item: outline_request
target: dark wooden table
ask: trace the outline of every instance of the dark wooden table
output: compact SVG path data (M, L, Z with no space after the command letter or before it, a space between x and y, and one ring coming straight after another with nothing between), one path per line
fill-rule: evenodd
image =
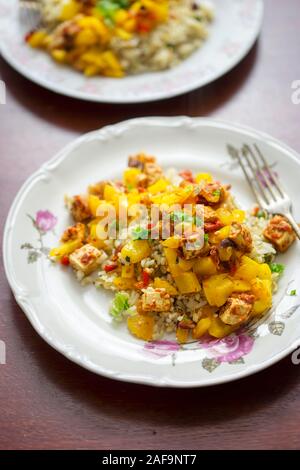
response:
M293 366L289 357L264 372L232 384L205 389L180 390L160 389L117 382L94 375L70 362L47 345L35 332L14 300L1 267L0 292L0 338L7 343L7 365L0 365L0 448L19 449L43 448L136 449L208 449L248 448L295 449L300 447L300 366ZM80 134L127 118L146 115L170 115L213 116L249 125L270 133L300 151L299 117L300 107L291 102L291 83L300 77L300 0L266 0L265 22L260 40L240 65L223 78L200 90L168 101L130 106L91 104L61 97L36 86L20 76L0 59L0 73L7 86L7 104L0 106L0 215L2 224L17 191L26 178L64 145Z

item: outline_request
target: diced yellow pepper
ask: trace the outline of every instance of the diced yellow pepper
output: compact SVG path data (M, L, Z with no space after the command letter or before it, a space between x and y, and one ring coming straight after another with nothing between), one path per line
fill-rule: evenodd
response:
M244 222L246 216L245 211L237 209L236 209L232 211L232 220L233 222L242 223Z
M166 247L170 248L175 249L179 248L181 241L181 237L177 236L172 236L163 241L162 244L165 248Z
M189 335L189 330L178 327L176 331L176 337L179 344L185 344L187 342Z
M251 290L251 286L249 282L243 280L235 279L233 281L233 292L246 292Z
M165 191L169 184L169 183L167 180L163 179L159 179L157 182L149 186L148 189L149 193L154 194L160 193L164 191Z
M272 284L270 280L264 279L257 279L251 281L251 288L253 293L256 297L257 300L254 303L252 313L255 315L259 315L263 313L267 310L272 306Z
M63 63L65 61L67 54L67 52L65 50L61 49L55 49L51 51L51 54L54 59L55 60L60 63Z
M200 292L201 288L200 284L197 277L195 273L191 272L185 272L174 278L176 285L178 288L180 293L182 294L186 294Z
M119 277L115 277L113 280L114 285L120 290L131 290L135 288L135 284L136 280L133 278L127 278Z
M114 20L117 25L120 25L124 23L129 16L127 11L124 9L121 9L117 10L114 16Z
M80 3L77 2L73 0L69 0L68 3L62 5L62 9L60 14L60 18L58 18L62 21L66 21L71 19L76 15L79 13L81 7Z
M128 186L136 187L137 183L138 177L141 173L141 170L137 168L128 168L124 171L123 176L123 180L125 185Z
M122 248L121 253L122 258L128 260L128 262L133 263L137 263L141 261L142 259L146 258L150 255L151 251L149 244L147 240L131 240Z
M138 314L133 316L128 317L127 321L127 325L130 332L136 337L145 341L151 341L153 337L154 324L154 320L151 316L141 315Z
M209 239L211 242L216 244L222 241L223 239L228 238L228 237L230 234L230 229L231 229L230 225L228 225L215 232L210 234L209 237Z
M28 40L28 44L32 47L35 48L43 47L45 43L46 37L47 39L47 34L45 31L41 30L40 30L38 31L37 31L32 34L31 35Z
M168 264L169 270L174 278L182 274L183 272L177 263L177 253L176 249L169 248L165 247L164 249L164 253Z
M258 273L258 277L261 279L265 279L271 281L272 275L272 274L271 270L268 264L264 263L263 264L259 264Z
M207 173L200 173L196 175L195 179L198 184L202 181L211 182L213 178L212 178L211 174Z
M88 198L88 205L91 212L94 217L98 216L97 215L97 210L102 201L100 200L98 196L93 195L89 195Z
M203 281L203 289L207 300L210 305L220 307L225 304L226 301L233 291L233 281L229 278L227 274L216 274Z
M124 265L122 266L121 275L122 278L127 278L131 279L134 278L135 271L134 270L134 265L132 264L130 265Z
M56 248L51 249L49 253L50 258L51 257L55 257L59 259L63 256L68 255L74 252L74 251L82 246L82 244L81 240L78 240L74 239L76 240L71 240L67 242Z
M236 271L234 275L235 280L236 279L241 279L250 282L254 279L259 275L260 268L260 264L255 261L252 259L246 256L242 256L240 265Z
M198 258L195 262L193 269L196 274L200 276L209 276L217 273L217 268L211 257L207 256L209 257L206 257Z
M121 193L113 186L109 184L106 184L104 188L104 198L106 201L110 201L114 203L117 203L119 199L119 197Z
M172 296L178 295L178 292L176 288L171 284L167 281L157 277L154 280L154 288L161 288L165 289L166 292Z
M82 46L92 46L97 44L98 42L98 37L96 33L90 29L81 29L75 37L74 44L75 42L75 46L81 47Z
M217 316L212 316L211 320L211 324L208 330L209 334L214 337L217 338L222 338L229 335L230 334L237 328L232 326L224 324Z
M199 320L196 326L193 330L193 332L192 334L194 339L198 339L200 338L207 332L211 325L212 321L210 317L206 317Z
M197 260L191 259L193 260L186 260L182 258L180 258L179 257L178 266L182 271L190 271L193 267L196 261Z
M228 209L220 208L216 210L216 214L219 219L223 225L227 226L231 224L233 220L233 218L232 214Z

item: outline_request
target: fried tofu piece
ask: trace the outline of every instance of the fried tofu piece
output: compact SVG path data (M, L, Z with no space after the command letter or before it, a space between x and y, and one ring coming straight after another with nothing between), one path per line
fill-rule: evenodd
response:
M78 240L83 241L85 237L85 225L81 223L75 223L77 224L68 227L64 232L61 238L61 242L65 243L66 242L73 240Z
M82 271L86 275L87 275L94 271L99 265L99 260L101 256L102 252L90 244L86 244L72 253L69 258L70 264L74 269L78 271Z
M100 181L96 183L89 186L88 188L88 192L89 194L98 196L101 199L103 199L104 195L104 191L105 185L111 183L108 181Z
M156 158L151 156L146 155L142 153L135 156L130 156L128 162L128 166L132 168L137 168L141 170L143 174L139 176L138 186L146 187L148 185L152 185L164 175L161 168L156 162Z
M221 309L219 313L219 317L225 324L234 326L243 323L249 319L253 306L255 300L255 296L251 294L242 293L229 297L225 305Z
M225 195L225 191L222 185L218 182L209 182L204 185L200 192L200 196L207 204L211 205L218 204L224 200Z
M171 298L164 288L158 288L154 289L150 287L145 289L142 296L142 311L147 312L151 311L154 312L166 312L170 310L171 306Z
M183 259L188 260L196 258L200 256L205 256L210 250L210 246L207 239L202 241L200 235L196 234L195 235L191 235L191 236L182 240L182 244L181 251L182 249Z
M244 225L237 223L233 223L231 226L230 233L228 239L234 243L238 250L243 251L241 252L247 253L251 252L252 248L252 237L249 229Z
M134 156L130 156L128 160L128 166L132 168L138 168L143 171L146 163L156 163L156 158L151 156L146 155L142 153Z
M87 197L83 195L77 195L72 198L70 208L71 213L73 217L76 222L82 222L90 218L92 214L91 213L88 204Z
M273 244L275 249L280 252L285 252L291 245L295 241L296 237L295 233L292 227L285 217L280 215L275 215L269 222L266 228L263 233L264 237Z

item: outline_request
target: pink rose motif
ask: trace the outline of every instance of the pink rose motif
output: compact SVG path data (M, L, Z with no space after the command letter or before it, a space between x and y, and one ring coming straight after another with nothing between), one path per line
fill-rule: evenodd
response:
M37 212L35 222L37 228L42 232L47 232L53 229L57 222L57 217L54 216L50 211L46 210L41 210Z
M201 343L202 347L206 348L213 357L220 362L233 362L250 353L253 347L254 343L254 338L242 333L238 335L233 335L217 340L210 341Z
M144 344L144 352L150 353L149 354L153 357L158 358L167 356L176 352L180 349L180 345L175 341L160 340L162 341L152 341Z

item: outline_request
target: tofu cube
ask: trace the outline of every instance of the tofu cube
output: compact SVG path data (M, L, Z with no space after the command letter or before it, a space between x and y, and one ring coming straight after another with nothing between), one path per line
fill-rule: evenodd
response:
M142 298L142 310L145 312L153 311L151 312L166 312L170 310L171 306L171 299L169 295L164 288L160 288L152 289L154 288L149 288L144 291Z
M86 244L72 253L69 258L70 264L74 269L78 271L82 271L86 275L87 275L94 271L98 267L99 263L99 259L101 256L102 252L90 244Z
M271 242L276 250L280 252L285 252L296 239L295 233L292 227L285 217L279 215L275 215L270 221L267 226L263 233L266 239Z

